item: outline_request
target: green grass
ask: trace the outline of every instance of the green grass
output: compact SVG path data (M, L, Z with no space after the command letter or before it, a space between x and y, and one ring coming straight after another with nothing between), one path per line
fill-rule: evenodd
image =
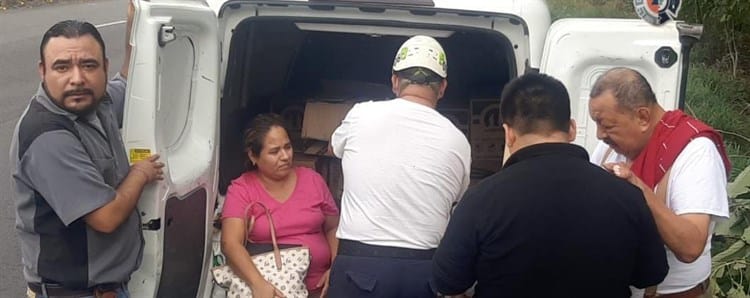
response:
M743 169L750 165L750 101L750 85L748 81L738 78L734 78L726 72L715 67L711 67L700 64L693 64L690 70L686 98L686 111L717 129L723 133L727 150L733 165L732 178L736 177Z

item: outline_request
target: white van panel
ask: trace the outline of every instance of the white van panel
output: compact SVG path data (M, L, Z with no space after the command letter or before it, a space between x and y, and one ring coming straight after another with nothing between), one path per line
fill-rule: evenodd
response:
M159 66L158 78L160 94L157 103L157 136L163 140L168 151L178 148L181 135L185 131L192 101L191 95L192 87L192 76L195 60L195 51L191 39L186 36L182 36L167 44L164 50L170 54L160 56L161 62Z
M547 30L551 22L551 17L545 0L504 0L500 1L476 0L434 0L434 9L462 11L469 13L474 12L497 14L504 14L516 16L523 20L526 26L530 42L529 47L530 52L529 61L529 66L533 68L539 68L540 66L543 45ZM227 3L242 3L243 1L231 0L206 0L211 7L218 15L221 10L223 5ZM244 1L247 3L263 3L283 2L270 0L268 1ZM310 1L304 0L295 0L291 1L282 1L292 3L305 3ZM329 12L335 16L341 16L340 12ZM321 12L315 12L316 16L325 17ZM341 1L345 5L346 1ZM389 14L388 19L392 18Z
M660 104L667 110L677 109L681 74L681 48L678 31L674 22L659 26L653 26L641 20L607 19L563 19L552 24L548 33L542 58L541 71L562 81L568 90L571 101L571 113L577 124L576 144L583 146L592 153L598 141L596 137L596 124L590 119L588 111L589 94L596 79L608 69L621 66L630 67L642 73L651 85ZM677 62L664 69L655 63L656 51L663 47L670 47L678 56Z
M504 1L496 0L492 1L484 0L476 0L472 1L462 0L434 0L436 7L459 10L476 11L482 11L509 14L518 16L525 22L528 29L530 57L529 58L529 65L533 68L540 68L541 58L545 36L551 22L551 18L548 7L545 1L539 0L524 0Z
M218 120L218 73L219 57L217 24L215 15L203 1L167 0L142 1L135 1L136 13L133 22L131 43L133 47L122 132L126 150L144 150L161 155L161 161L165 163L165 179L145 189L138 205L144 227L145 248L141 267L133 275L129 285L133 297L178 296L183 297L198 296L206 285L203 281L210 267L210 252L214 203L216 198L216 179Z

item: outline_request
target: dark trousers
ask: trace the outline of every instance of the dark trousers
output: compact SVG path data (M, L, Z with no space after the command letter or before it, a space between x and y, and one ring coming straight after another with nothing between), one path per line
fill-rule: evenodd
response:
M335 298L370 297L396 298L401 297L407 298L436 297L436 293L430 284L432 263L431 258L425 258L423 253L417 250L418 254L411 254L407 249L370 246L357 242L342 240L339 247L339 252L331 268L330 283L328 297Z

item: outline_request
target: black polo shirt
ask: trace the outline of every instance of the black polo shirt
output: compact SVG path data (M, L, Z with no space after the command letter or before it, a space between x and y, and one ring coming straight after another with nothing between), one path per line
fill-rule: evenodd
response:
M456 294L464 291L476 282L476 297L630 297L629 284L641 288L657 284L663 280L668 270L664 247L649 209L640 190L589 162L587 152L579 146L565 143L544 143L523 148L511 156L502 170L469 190L456 208L434 258L433 272L435 287L443 294Z

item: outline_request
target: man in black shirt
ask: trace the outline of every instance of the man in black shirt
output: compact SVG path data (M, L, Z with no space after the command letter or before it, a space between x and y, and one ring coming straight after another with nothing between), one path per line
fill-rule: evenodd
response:
M462 293L475 284L475 297L630 297L629 285L643 288L661 283L668 270L664 249L652 216L640 191L589 162L587 152L580 146L569 144L575 137L575 123L570 117L570 101L566 88L554 78L539 74L527 74L511 82L504 90L500 108L509 156L501 171L467 191L453 214L444 237L433 259L433 283L440 294L454 295Z

